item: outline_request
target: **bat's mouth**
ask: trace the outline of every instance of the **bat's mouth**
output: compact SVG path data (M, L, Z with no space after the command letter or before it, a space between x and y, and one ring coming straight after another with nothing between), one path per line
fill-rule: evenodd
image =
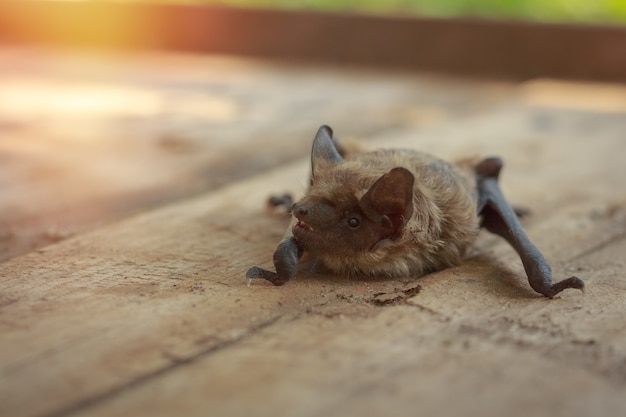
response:
M308 231L312 231L314 230L312 226L308 224L301 220L297 220L299 221L294 225L294 229L304 230Z

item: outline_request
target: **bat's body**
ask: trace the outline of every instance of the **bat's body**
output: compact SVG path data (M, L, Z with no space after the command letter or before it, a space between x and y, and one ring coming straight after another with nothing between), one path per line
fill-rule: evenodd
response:
M292 208L295 221L292 231L296 241L318 258L331 270L340 274L404 276L419 275L460 263L465 252L475 239L479 229L474 177L464 175L455 167L423 153L407 150L380 150L359 155L355 158L339 164L326 164L316 169L314 183L306 197ZM378 180L384 177L390 184L377 183L378 196L366 194ZM326 221L333 221L328 230L318 232ZM336 211L337 217L322 214L319 210ZM349 219L355 219L359 224L351 228ZM399 166L406 170L391 171ZM384 225L383 216L388 219Z
M247 273L248 279L263 278L281 286L296 274L299 258L307 251L334 272L347 275L417 276L460 263L466 251L474 241L481 226L504 237L519 253L534 290L550 298L565 288L584 288L583 282L575 276L552 286L550 268L541 254L527 238L511 208L502 195L497 180L502 163L496 158L474 161L467 160L453 165L427 154L412 150L380 150L349 155L333 138L331 129L322 125L315 139L312 152L312 183L307 195L292 207L293 220L289 230L274 254L276 273L253 266Z

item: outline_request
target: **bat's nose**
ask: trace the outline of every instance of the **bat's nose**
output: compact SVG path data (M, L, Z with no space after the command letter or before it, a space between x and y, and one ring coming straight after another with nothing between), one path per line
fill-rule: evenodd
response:
M293 205L292 209L292 213L293 213L299 218L306 216L308 213L308 208L303 204L299 204L297 203Z

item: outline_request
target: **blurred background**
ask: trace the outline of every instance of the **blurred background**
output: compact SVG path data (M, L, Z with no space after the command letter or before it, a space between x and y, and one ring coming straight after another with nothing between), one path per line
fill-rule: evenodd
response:
M382 0L213 0L154 0L153 3L186 4L198 4L295 10L311 10L327 12L351 12L393 15L413 15L440 18L476 17L480 18L526 20L557 23L618 24L626 24L626 3L622 0ZM126 0L130 2L151 2L147 0Z
M308 154L310 135L323 122L363 139L422 134L424 147L437 130L520 98L519 85L536 100L570 106L622 108L622 93L613 87L573 89L553 84L547 89L528 88L529 83L548 78L568 80L626 82L626 2L622 0L311 0L83 1L0 1L0 260L13 257L138 212L223 186ZM539 124L552 126L549 117L538 115Z

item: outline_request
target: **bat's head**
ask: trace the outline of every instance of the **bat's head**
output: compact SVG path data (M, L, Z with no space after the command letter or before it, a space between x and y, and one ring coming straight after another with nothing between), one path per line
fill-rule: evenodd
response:
M335 256L347 259L367 251L375 251L380 242L392 240L399 236L413 212L413 193L414 175L403 167L396 167L381 174L379 170L372 170L351 162L345 162L337 150L332 139L332 130L326 126L322 126L317 133L312 150L312 182L310 190L304 198L293 206L292 213L298 220L293 229L293 234L305 250L323 257Z

